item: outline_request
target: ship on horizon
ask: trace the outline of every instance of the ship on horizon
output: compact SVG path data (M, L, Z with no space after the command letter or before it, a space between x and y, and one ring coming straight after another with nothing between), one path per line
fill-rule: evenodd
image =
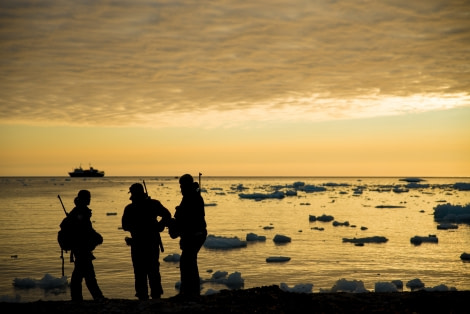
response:
M69 177L104 177L105 174L104 171L101 171L90 166L89 169L83 169L81 165L80 167L74 169L74 171L67 173L71 176Z

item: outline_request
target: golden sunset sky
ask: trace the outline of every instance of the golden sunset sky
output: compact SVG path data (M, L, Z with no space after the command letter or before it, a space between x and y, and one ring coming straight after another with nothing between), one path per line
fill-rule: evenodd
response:
M76 166L92 166L105 171L107 176L160 176L203 173L208 176L470 176L470 1L454 0L347 0L343 1L283 0L248 1L230 0L196 1L183 0L81 1L59 0L1 0L0 6L0 176L64 176Z

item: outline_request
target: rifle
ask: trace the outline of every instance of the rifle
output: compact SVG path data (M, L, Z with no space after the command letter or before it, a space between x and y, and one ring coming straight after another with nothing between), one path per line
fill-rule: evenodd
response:
M149 194L148 196L148 191L146 185L145 180L143 180L144 191L147 196L147 198L150 198Z
M202 190L201 183L201 179L202 173L199 172L199 193L201 193L201 188Z
M68 214L63 203L61 198L59 194L58 197L61 203L63 209L66 216L68 216Z
M62 261L62 277L64 277L64 262L63 249L61 249L61 255L60 257ZM68 216L68 214L63 203L61 198L59 194L57 197L58 197L61 203L63 209L66 216Z
M150 195L149 197L148 192L145 182L145 180L143 180L144 191L147 196L148 199L150 199ZM162 253L163 251L164 253L164 249L163 244L160 236L159 246ZM158 221L157 222L158 224Z

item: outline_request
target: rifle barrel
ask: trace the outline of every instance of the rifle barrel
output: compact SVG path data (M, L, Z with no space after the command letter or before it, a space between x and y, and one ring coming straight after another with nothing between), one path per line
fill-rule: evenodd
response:
M68 215L68 214L63 203L61 198L59 194L58 197L60 201L65 214L66 214L67 217Z

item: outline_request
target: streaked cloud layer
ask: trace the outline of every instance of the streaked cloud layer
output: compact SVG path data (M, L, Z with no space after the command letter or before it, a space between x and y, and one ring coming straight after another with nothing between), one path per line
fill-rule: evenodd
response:
M325 1L292 0L248 1L153 1L149 0L125 1L37 1L5 0L0 3L0 124L125 126L173 127L178 126L227 126L259 121L316 121L406 114L470 106L470 2L453 0Z

